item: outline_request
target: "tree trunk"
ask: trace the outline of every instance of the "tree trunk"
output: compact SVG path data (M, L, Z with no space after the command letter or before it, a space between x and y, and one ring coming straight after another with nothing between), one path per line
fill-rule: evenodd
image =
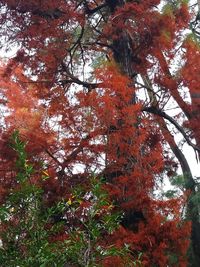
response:
M187 206L187 219L191 221L191 244L189 254L189 266L194 267L200 267L200 228L198 206L197 208L193 201L193 197L197 195L196 194L195 182L192 175L190 168L186 159L183 153L178 147L175 142L173 137L167 128L164 120L162 117L162 126L164 125L163 133L171 148L173 152L180 164L185 180L185 189L190 191L190 195L188 199ZM129 78L134 79L136 74L133 68L133 63L137 63L135 58L132 54L132 40L124 28L119 34L119 39L115 39L112 44L113 50L114 59L121 69L122 73L126 74ZM111 14L115 11L117 7L124 5L125 1L121 0L107 0L106 2L109 7ZM134 211L129 214L125 214L124 225L128 228L130 228L134 220L135 220ZM136 102L134 94L130 104L134 104ZM139 218L143 218L140 220L144 220L143 214L139 214Z
M193 178L191 170L187 161L184 155L175 142L174 138L171 134L167 127L163 118L160 118L160 124L162 132L171 149L179 162L180 163L185 182L184 186L186 190L190 192L190 194L187 201L186 214L186 219L190 221L191 221L191 242L188 254L189 267L199 267L200 265L200 232L199 213L197 205L196 206L193 200L193 199L196 195L197 194L195 186L195 182Z

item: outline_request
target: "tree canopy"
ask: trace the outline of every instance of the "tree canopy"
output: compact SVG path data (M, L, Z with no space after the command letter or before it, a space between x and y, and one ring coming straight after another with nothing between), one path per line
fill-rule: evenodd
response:
M200 132L199 125L200 113L199 72L200 68L199 27L199 1L119 0L38 0L30 1L0 0L1 46L6 50L13 50L17 53L9 59L1 59L0 102L5 114L2 123L0 146L1 150L1 177L0 192L1 208L0 237L2 244L0 251L6 255L3 262L9 262L10 266L17 266L15 260L21 254L21 266L74 266L129 266L200 266L199 180L194 177L182 149L182 145L176 142L174 134L181 133L181 141L192 147L198 161L200 154ZM178 166L182 169L181 188L176 194L161 196L157 193L161 190L163 181L168 177L172 181L176 181ZM34 253L47 261L31 262ZM77 248L74 240L82 240ZM14 249L18 254L11 254Z

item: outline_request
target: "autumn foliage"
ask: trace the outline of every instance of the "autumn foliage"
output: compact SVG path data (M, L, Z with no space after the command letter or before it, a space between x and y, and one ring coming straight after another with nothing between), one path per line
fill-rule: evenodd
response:
M158 0L134 1L111 0L85 1L70 0L66 1L24 1L0 0L3 45L18 51L14 57L1 61L0 102L5 113L2 125L0 145L1 149L1 179L0 189L1 204L4 205L12 192L18 188L16 161L17 154L10 146L11 135L17 130L22 141L26 143L27 160L36 170L31 174L31 183L42 190L42 205L48 209L67 199L71 199L74 189L81 187L85 195L92 191L90 177L94 176L104 181L102 186L107 193L109 201L113 206L111 213L120 212L122 216L117 227L111 233L97 237L97 244L105 248L113 246L121 250L128 245L127 257L134 265L134 261L142 266L187 266L187 252L194 227L199 219L191 213L189 219L183 217L191 195L196 193L195 185L187 184L181 194L168 199L164 197L160 198L156 192L160 190L161 181L167 177L175 175L179 163L187 181L194 182L193 178L188 175L190 171L185 164L184 156L175 141L166 121L170 122L183 136L188 144L199 154L200 133L198 125L200 104L199 81L200 58L198 40L192 35L187 35L185 31L193 17L195 12L190 12L187 1L176 1L170 5ZM52 239L64 242L69 239L69 226L78 230L81 223L70 219ZM107 255L97 266L128 266L121 255ZM169 99L173 99L180 110L179 116L170 116L166 113ZM90 203L86 201L77 204L81 211L90 208ZM100 215L94 219L101 222L101 212L106 214L108 206L100 206ZM69 212L66 207L59 215L61 221ZM173 160L170 150L175 154L177 161ZM42 179L44 170L48 178ZM51 224L56 223L52 215ZM173 62L180 60L180 65Z

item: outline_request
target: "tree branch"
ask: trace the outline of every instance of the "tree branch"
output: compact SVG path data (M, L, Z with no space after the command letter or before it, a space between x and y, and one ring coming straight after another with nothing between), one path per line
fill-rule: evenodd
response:
M79 44L80 44L82 38L84 33L84 26L83 28L82 26L81 31L80 35L79 35L77 40L76 41L72 46L72 48L71 46L68 50L68 52L70 52Z
M58 82L62 84L63 85L71 83L75 83L79 85L81 85L86 88L88 88L89 91L91 91L91 90L99 87L103 84L101 83L90 83L83 81L82 81L77 78L73 76L73 78L69 79L59 80Z
M108 4L104 3L92 9L90 9L87 2L85 1L84 0L85 10L86 14L91 15L97 12L98 11L99 11L103 8L107 6L107 5Z
M76 77L71 73L70 73L68 69L64 64L65 63L62 63L62 67L64 71L65 71L67 75L70 79L65 79L57 81L59 82L64 85L64 84L71 83L75 83L79 85L83 85L81 86L88 88L89 91L91 91L91 90L101 86L103 84L101 83L91 83L84 81L82 81Z
M176 120L167 114L163 111L162 111L155 107L145 107L141 110L144 111L145 111L159 116L164 118L173 124L180 133L182 134L186 141L189 146L190 146L196 151L200 152L200 148L196 145L191 142L188 136L185 132L183 128L180 126Z
M45 149L45 152L56 162L59 166L63 167L62 163L47 149Z

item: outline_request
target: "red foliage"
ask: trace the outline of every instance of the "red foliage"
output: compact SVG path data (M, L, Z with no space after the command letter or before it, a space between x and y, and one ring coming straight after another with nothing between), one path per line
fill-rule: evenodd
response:
M6 11L2 18L1 22L9 21L13 29L9 28L7 34L11 40L20 43L21 48L15 57L2 67L3 74L0 84L10 112L5 121L7 138L14 129L18 129L22 138L28 142L27 148L30 159L39 168L41 161L46 163L50 178L43 183L44 191L44 200L48 205L71 194L71 189L77 185L88 186L87 177L95 170L99 175L106 178L106 187L112 199L124 214L125 221L117 232L101 241L106 247L113 242L117 245L129 244L133 253L142 252L142 266L186 266L186 255L190 225L181 221L180 208L180 200L160 201L153 198L153 191L157 184L157 178L162 177L166 166L163 150L163 136L152 118L142 112L144 101L136 101L137 88L134 78L126 75L121 62L114 63L118 51L108 49L126 35L130 47L131 69L142 77L150 72L153 67L156 69L151 80L164 91L170 93L184 111L190 113L189 128L193 130L197 141L200 135L198 124L199 116L197 112L200 106L198 91L200 79L196 80L200 68L199 49L191 40L185 42L185 64L178 79L171 76L169 70L170 60L174 58L174 49L180 40L179 36L188 23L189 17L187 6L183 4L175 10L170 9L162 13L157 11L155 6L161 2L157 0L134 1L112 8L111 4L103 10L102 17L98 15L100 20L94 27L95 17L89 18L96 6L91 0L86 7L83 0L78 5L76 1L18 1L4 0ZM100 54L104 60L105 52L109 58L108 62L104 62L89 74L90 78L83 80L79 70L86 65L90 71L89 65ZM192 102L191 106L183 100L178 91L181 82L188 87ZM0 192L3 196L12 185L13 176L6 174ZM104 266L123 266L118 257L107 257L104 262ZM5 156L4 168L11 166L12 154ZM170 255L176 254L178 260L175 265L170 265ZM40 184L40 173L37 173L33 182ZM55 240L63 240L67 237L62 233ZM163 134L166 141L173 143L169 136ZM5 142L1 146L5 155ZM101 6L105 1L95 1Z

